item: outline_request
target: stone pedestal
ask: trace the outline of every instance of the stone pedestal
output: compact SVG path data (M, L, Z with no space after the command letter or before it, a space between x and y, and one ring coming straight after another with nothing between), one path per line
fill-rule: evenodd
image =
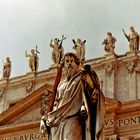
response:
M117 55L113 53L108 53L110 54L105 54L105 57L108 61L108 59L112 59L117 58Z
M51 68L57 68L58 66L58 64L53 64L52 63Z
M31 77L29 78L34 77L35 77L37 72L30 72L26 74L28 78Z
M0 81L1 86L2 85L6 85L8 82L8 78L1 78Z
M140 52L138 51L133 50L135 51L130 51L126 53L127 57L133 57L135 56Z

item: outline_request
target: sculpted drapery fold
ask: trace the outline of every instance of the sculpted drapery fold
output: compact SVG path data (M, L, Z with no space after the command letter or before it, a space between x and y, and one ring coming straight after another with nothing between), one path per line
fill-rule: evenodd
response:
M104 123L104 106L105 108L104 101L104 97L100 89L99 81L97 76L95 72L91 70L90 65L87 65L83 67L80 66L80 62L77 56L73 53L66 53L64 59L64 68L66 72L66 79L60 82L57 88L55 99L53 102L52 110L48 112L45 116L42 117L42 123L41 128L44 128L40 131L45 132L47 132L44 130L50 130L48 131L47 131L49 135L49 140L103 140L102 135ZM42 124L47 124L45 128L45 125Z
M51 129L51 134L50 139L55 140L63 140L65 139L70 140L74 140L79 139L77 140L82 140L83 131L81 119L79 116L79 112L81 108L82 105L84 104L89 107L90 101L87 100L86 103L83 98L81 85L83 84L81 80L81 74L80 72L76 74L75 74L73 78L72 77L70 81L65 80L60 83L58 88L58 92L57 94L52 112L48 113L48 118L47 125L52 128ZM96 89L96 91L98 95L94 94L94 96L99 96L94 99L94 97L92 97L93 93L91 94L90 98L93 98L93 99L90 100L97 100L99 101L96 101L97 105L97 109L91 108L88 109L87 116L88 116L85 122L86 127L85 128L85 138L86 140L90 140L91 138L91 131L95 131L95 127L96 127L96 135L95 139L99 139L100 135L101 136L100 132L102 132L103 127L104 123L100 121L105 119L104 118L104 106L100 104L102 103L103 104L104 103L104 99L100 89ZM95 113L97 117L95 122L96 126L91 126L91 123L92 115L90 111L91 109L96 111L98 111L93 113ZM95 79L93 75L93 81L97 83L96 79ZM88 94L85 89L84 94Z

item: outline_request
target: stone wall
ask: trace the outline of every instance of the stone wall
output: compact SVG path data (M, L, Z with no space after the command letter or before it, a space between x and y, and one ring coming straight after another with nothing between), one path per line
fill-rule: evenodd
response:
M22 99L29 95L34 91L38 89L40 87L46 83L53 84L55 76L56 76L56 69L50 69L48 70L42 71L35 73L28 73L25 75L16 77L9 79L0 79L0 113L8 109L8 108L16 103Z
M130 52L125 53L127 54L120 55L108 54L102 57L97 58L88 60L87 59L86 64L91 64L92 70L96 71L99 78L100 84L102 89L105 96L110 98L119 100L119 101L123 102L140 99L140 57L140 52L138 51L132 51ZM43 84L48 83L53 85L57 70L55 67L50 68L50 69L42 71L35 73L28 73L25 75L9 79L1 79L0 82L0 112L2 112L9 108L9 106L17 102L31 93L43 85Z
M98 75L100 81L101 87L105 96L114 99L118 100L122 102L123 102L140 99L140 89L139 91L140 85L140 52L138 51L136 51L127 52L127 53L123 55L118 55L108 54L103 57L98 58L90 60L87 61L87 63L92 65L92 69L96 71Z

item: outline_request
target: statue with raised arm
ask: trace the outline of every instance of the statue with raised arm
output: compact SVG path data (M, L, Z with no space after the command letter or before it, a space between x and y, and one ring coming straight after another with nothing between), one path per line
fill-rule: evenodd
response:
M48 139L51 140L103 140L104 114L105 116L104 101L104 97L100 88L98 77L94 71L91 71L90 65L87 65L83 68L80 67L80 61L76 54L72 53L66 53L64 57L63 61L60 65L64 67L66 74L66 78L58 83L61 73L57 74L58 77L56 79L58 86L55 85L53 86L58 88L54 91L56 92L54 100L50 100L51 106L48 107L48 113L43 116L42 116L40 129L41 128L41 133L47 133L49 137Z
M34 72L38 71L39 59L38 54L36 54L40 52L37 51L37 47L35 52L35 49L33 49L31 50L31 54L28 54L26 50L25 55L27 57L29 57L29 67L32 72Z
M60 64L60 62L64 55L64 50L62 44L63 40L67 39L66 38L66 36L65 38L63 34L62 39L55 38L55 39L50 41L50 47L53 48L52 55L52 59L55 65L56 64Z
M133 26L131 26L130 29L130 33L128 36L125 32L124 29L122 29L124 34L127 39L129 43L129 47L130 51L135 50L139 50L139 35L135 30Z
M79 61L85 61L85 46L86 40L82 41L81 40L79 37L76 42L74 39L72 40L74 44L73 49L75 49L77 57L81 60Z
M115 45L116 40L117 41L115 37L113 37L111 32L107 32L107 36L102 43L103 46L104 44L104 50L108 53L114 53Z
M3 78L9 78L11 73L11 65L12 67L10 57L6 57L6 61L3 66Z

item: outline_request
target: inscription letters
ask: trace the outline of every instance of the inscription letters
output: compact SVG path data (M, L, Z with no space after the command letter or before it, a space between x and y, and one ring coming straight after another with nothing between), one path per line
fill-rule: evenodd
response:
M113 119L106 119L105 121L105 125L113 125L114 123Z
M140 124L140 116L135 116L137 117L133 117L121 119L116 120L115 125L116 123L117 127L122 127L127 126ZM108 118L106 119L105 120L105 126L109 126L114 125L114 120L112 118Z
M6 137L1 137L0 140L40 140L40 138L44 138L46 136L39 133L28 133L30 134L26 134L15 136L8 137L4 138ZM123 127L132 125L136 125L140 124L140 116L135 116L137 117L133 117L121 119L116 120L115 124L116 124L117 127ZM114 119L112 118L106 118L105 121L105 125L106 127L110 126L114 126Z
M43 138L46 136L39 133L29 133L31 134L26 134L17 136L13 136L5 138L0 138L0 140L40 140L38 139Z
M140 116L136 117L134 117L123 119L118 120L118 125L119 127L131 125L140 124Z

